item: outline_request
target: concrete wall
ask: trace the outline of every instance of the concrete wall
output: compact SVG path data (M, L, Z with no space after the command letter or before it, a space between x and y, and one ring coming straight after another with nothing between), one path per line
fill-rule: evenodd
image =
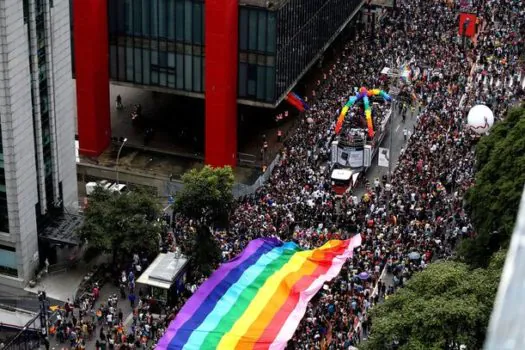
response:
M31 72L30 60L37 61L37 35L34 23L35 15L35 0L28 0L29 17L24 22L23 0L0 0L0 113L9 221L9 233L0 233L0 244L16 247L18 278L0 276L0 283L12 286L21 286L31 278L38 263L38 241L35 208L38 198L37 179L43 188L43 174L37 174L36 158L43 169L42 146L42 132L39 126L40 104L35 105L37 124L33 119L33 103L31 93L33 78L33 87L38 84L38 71ZM48 0L46 2L45 18L47 31L46 35L47 55L49 103L53 163L53 177L55 188L55 198L42 198L42 202L51 207L59 195L58 182L62 181L64 206L74 209L78 206L76 179L74 136L74 107L73 82L71 72L69 1L54 1L54 7L50 9ZM28 31L31 35L32 47L28 46ZM33 92L38 96L38 86ZM39 154L35 157L35 145Z
M50 46L52 55L54 91L53 102L55 127L51 132L56 132L58 165L58 177L62 184L64 205L71 211L77 210L78 202L76 175L75 146L75 106L74 83L72 77L70 29L69 1L54 1L54 7L50 9L50 32L52 33Z
M182 183L179 181L171 181L167 178L158 177L142 173L137 173L124 170L119 170L119 182L122 184L131 184L151 187L156 189L157 196L169 196L182 188ZM104 179L116 181L116 170L113 168L109 168L101 166L83 163L77 163L77 169L79 177L79 181L88 182L95 178L100 180Z
M34 144L32 105L30 89L31 83L27 37L27 27L24 23L22 1L16 0L1 0L0 5L0 38L1 44L0 61L0 117L2 125L2 136L8 205L9 225L9 235L2 235L3 241L13 243L16 248L16 252L19 278L27 279L32 275L35 264L38 259L38 245L35 212L35 205L37 201L36 169L35 164L35 142Z

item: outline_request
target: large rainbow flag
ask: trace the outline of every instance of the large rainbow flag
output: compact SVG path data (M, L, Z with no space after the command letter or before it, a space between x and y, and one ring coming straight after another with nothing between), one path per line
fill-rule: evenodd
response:
M243 349L284 349L288 341L293 335L306 310L307 304L325 283L338 275L345 261L353 255L353 249L361 244L360 234L349 240L333 240L314 250L303 250L293 242L284 243L274 238L254 239L239 256L224 264L205 282L186 303L157 345L156 349L220 349L224 350Z

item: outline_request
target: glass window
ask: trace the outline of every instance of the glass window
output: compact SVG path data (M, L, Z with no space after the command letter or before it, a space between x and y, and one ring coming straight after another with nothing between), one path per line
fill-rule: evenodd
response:
M166 0L167 2L167 7L166 11L167 11L166 15L167 21L168 31L167 35L170 40L174 40L175 38L175 0Z
M117 79L118 75L118 63L117 61L118 57L117 52L117 48L115 45L111 45L110 48L110 75L111 79Z
M167 0L158 0L158 13L159 33L159 37L162 38L166 38L167 36L167 14L168 16L166 5Z
M150 0L151 12L151 17L150 15L151 21L151 36L156 38L158 35L159 14L158 7L158 0Z
M246 89L247 79L247 64L245 63L240 63L239 66L239 96L241 97L245 97L247 93Z
M239 40L240 50L244 51L247 50L248 46L248 10L244 8L240 8L239 30Z
M257 46L257 11L253 10L249 11L249 19L248 23L249 31L249 36L248 49L251 50L256 50Z
M198 92L202 92L201 78L202 74L201 69L201 63L202 57L198 56L194 56L193 59L193 85L194 91Z
M276 23L275 14L274 12L270 12L268 16L268 26L267 51L270 53L274 53L276 48L276 37L277 33L276 28Z
M266 84L265 86L266 71L266 67L262 66L257 66L257 90L256 95L257 99L262 100L264 100L265 96L265 90Z
M133 0L132 4L133 22L133 31L134 35L139 36L143 35L142 28L142 10L141 12L142 4L142 0Z
M123 0L123 6L121 7L124 11L118 13L122 16L120 16L119 21L121 23L123 23L124 32L127 34L131 34L132 24L132 10L130 0Z
M181 90L184 89L184 56L181 54L176 54L176 88Z
M142 0L142 31L145 36L149 36L150 34L151 18L151 4L150 0Z
M158 62L159 67L164 68L168 66L168 53L164 51L160 51L158 54L159 60L159 64Z
M193 5L191 0L185 0L184 5L184 39L187 43L192 41L192 5Z
M275 97L275 68L273 67L266 67L266 100L268 101L272 101Z
M152 51L151 54L151 65L158 65L159 63L159 55L157 51Z
M176 40L178 40L182 41L184 38L184 0L176 0L175 9L175 13L176 35Z
M146 49L142 50L143 55L142 59L143 67L143 82L146 86L147 85L151 84L151 79L150 75L151 69L150 54L150 50Z
M126 62L125 47L119 45L118 50L118 80L123 81L127 80L126 79Z
M257 70L257 66L253 64L248 64L247 77L248 77L247 82L248 87L247 91L247 95L251 97L255 97L256 95L256 88Z
M257 11L259 12L258 17L258 29L257 50L259 51L265 51L266 49L267 23L267 12L265 11Z
M134 51L135 56L134 59L134 68L135 74L134 81L139 84L142 84L142 49L138 48L135 48Z
M184 55L184 76L185 90L189 91L193 91L192 76L192 55Z
M175 68L176 67L175 58L175 54L170 52L168 52L167 55L167 67L171 68Z
M169 70L167 73L167 84L169 88L175 88L175 84L176 78L174 73L173 70Z
M16 270L17 266L16 261L16 256L15 249L10 247L5 247L3 245L1 250L0 248L0 266Z
M151 73L151 84L154 85L158 85L159 83L159 76L158 69L153 69L153 67L152 66Z
M167 73L165 69L160 69L159 72L159 85L165 87L167 86Z
M202 4L200 3L194 3L193 8L193 42L197 44L202 44L203 42L202 17Z
M127 47L126 50L126 80L132 82L133 82L134 78L134 73L133 69L134 65L133 59L134 57L133 48L131 47Z

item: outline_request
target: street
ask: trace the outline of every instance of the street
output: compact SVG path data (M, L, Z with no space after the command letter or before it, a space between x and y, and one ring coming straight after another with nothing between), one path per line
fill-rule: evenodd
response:
M413 128L416 122L416 118L418 113L418 109L415 110L413 114L409 108L405 122L404 123L400 115L395 108L392 114L392 121L391 132L388 131L381 145L384 148L389 148L391 143L390 159L391 163L391 171L393 172L397 164L402 148L406 148L407 141L404 140L403 131L405 127L410 132L410 136L413 132ZM376 178L380 179L383 175L388 174L388 168L378 166L378 156L376 153L376 157L372 160L372 165L367 172L366 175L368 182L372 184ZM365 192L364 184L361 181L361 185L356 189L355 194L360 199Z

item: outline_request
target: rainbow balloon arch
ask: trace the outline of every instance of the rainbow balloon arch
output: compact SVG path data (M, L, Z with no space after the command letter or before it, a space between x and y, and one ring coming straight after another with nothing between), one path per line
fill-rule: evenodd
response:
M378 96L382 97L386 101L390 101L392 100L391 96L384 91L379 89L373 89L369 90L365 87L361 87L356 95L351 97L342 109L337 121L335 128L335 134L339 134L341 130L346 116L351 107L356 103L361 100L363 101L364 108L367 124L369 137L373 138L375 133L374 131L372 119L372 112L370 106L370 102L369 97Z

